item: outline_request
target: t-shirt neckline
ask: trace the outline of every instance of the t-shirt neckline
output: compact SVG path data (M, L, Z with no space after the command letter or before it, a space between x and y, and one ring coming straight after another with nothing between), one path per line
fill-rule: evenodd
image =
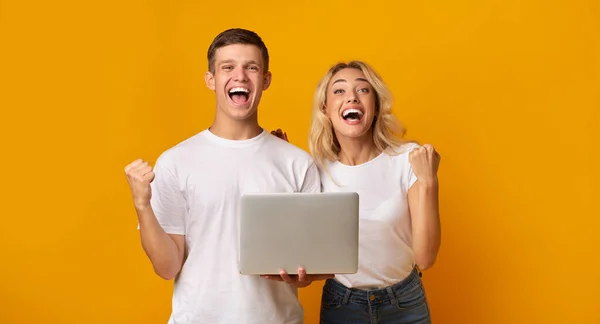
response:
M213 142L218 143L216 144L232 147L240 147L249 146L254 144L260 141L268 135L269 133L263 128L261 133L254 137L248 139L242 140L233 140L220 137L211 132L210 129L207 128L204 132L205 137Z

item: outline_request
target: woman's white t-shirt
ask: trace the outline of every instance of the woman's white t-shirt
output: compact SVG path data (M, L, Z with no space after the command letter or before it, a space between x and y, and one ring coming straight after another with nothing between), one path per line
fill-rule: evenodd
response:
M338 161L326 163L325 169L320 169L320 175L323 192L357 192L359 196L360 219L359 224L359 265L357 274L336 275L335 279L346 286L354 288L380 288L392 285L407 277L413 269L415 263L412 245L411 219L408 203L408 190L417 179L414 174L408 158L409 152L419 145L410 143L396 150L401 154L395 155L390 155L383 153L366 163L354 166L345 165Z

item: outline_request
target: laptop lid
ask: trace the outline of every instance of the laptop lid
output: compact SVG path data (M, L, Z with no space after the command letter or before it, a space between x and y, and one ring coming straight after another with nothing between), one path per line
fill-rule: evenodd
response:
M245 194L241 196L239 251L239 270L242 275L261 275L278 274L281 269L291 274L297 274L297 268L303 266L308 274L343 274L356 273L358 268L359 197L357 193L345 192L333 192L329 193L259 193Z

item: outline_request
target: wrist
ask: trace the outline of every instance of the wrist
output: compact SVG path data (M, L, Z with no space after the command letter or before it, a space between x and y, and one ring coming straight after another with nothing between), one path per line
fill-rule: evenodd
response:
M135 202L134 205L137 212L142 213L146 212L151 209L151 205L149 201L148 203L147 201L145 202Z
M437 177L432 177L434 178L422 179L424 180L419 180L420 184L420 187L426 189L437 189L438 187L438 181Z

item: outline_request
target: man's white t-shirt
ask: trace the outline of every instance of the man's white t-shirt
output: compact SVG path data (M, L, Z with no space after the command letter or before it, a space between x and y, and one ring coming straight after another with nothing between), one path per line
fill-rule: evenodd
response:
M411 215L409 211L407 195L409 189L417 179L414 174L408 159L409 151L418 146L411 143L397 149L398 155L390 155L383 153L366 163L354 166L344 165L338 161L326 163L325 168L320 170L323 192L357 192L359 196L359 265L357 274L337 275L334 278L347 287L367 289L372 288L383 288L397 283L409 275L415 264L412 246Z
M168 324L193 324L197 323L244 324L256 323L297 324L303 322L303 309L297 298L297 289L284 282L276 282L256 276L245 276L240 274L238 268L238 216L240 195L249 192L320 192L320 182L318 170L309 154L293 145L270 134L264 130L259 136L246 140L235 141L219 138L207 129L167 150L157 160L155 167L155 180L151 183L152 195L151 204L159 223L167 233L185 235L186 257L181 272L175 279L172 312Z

